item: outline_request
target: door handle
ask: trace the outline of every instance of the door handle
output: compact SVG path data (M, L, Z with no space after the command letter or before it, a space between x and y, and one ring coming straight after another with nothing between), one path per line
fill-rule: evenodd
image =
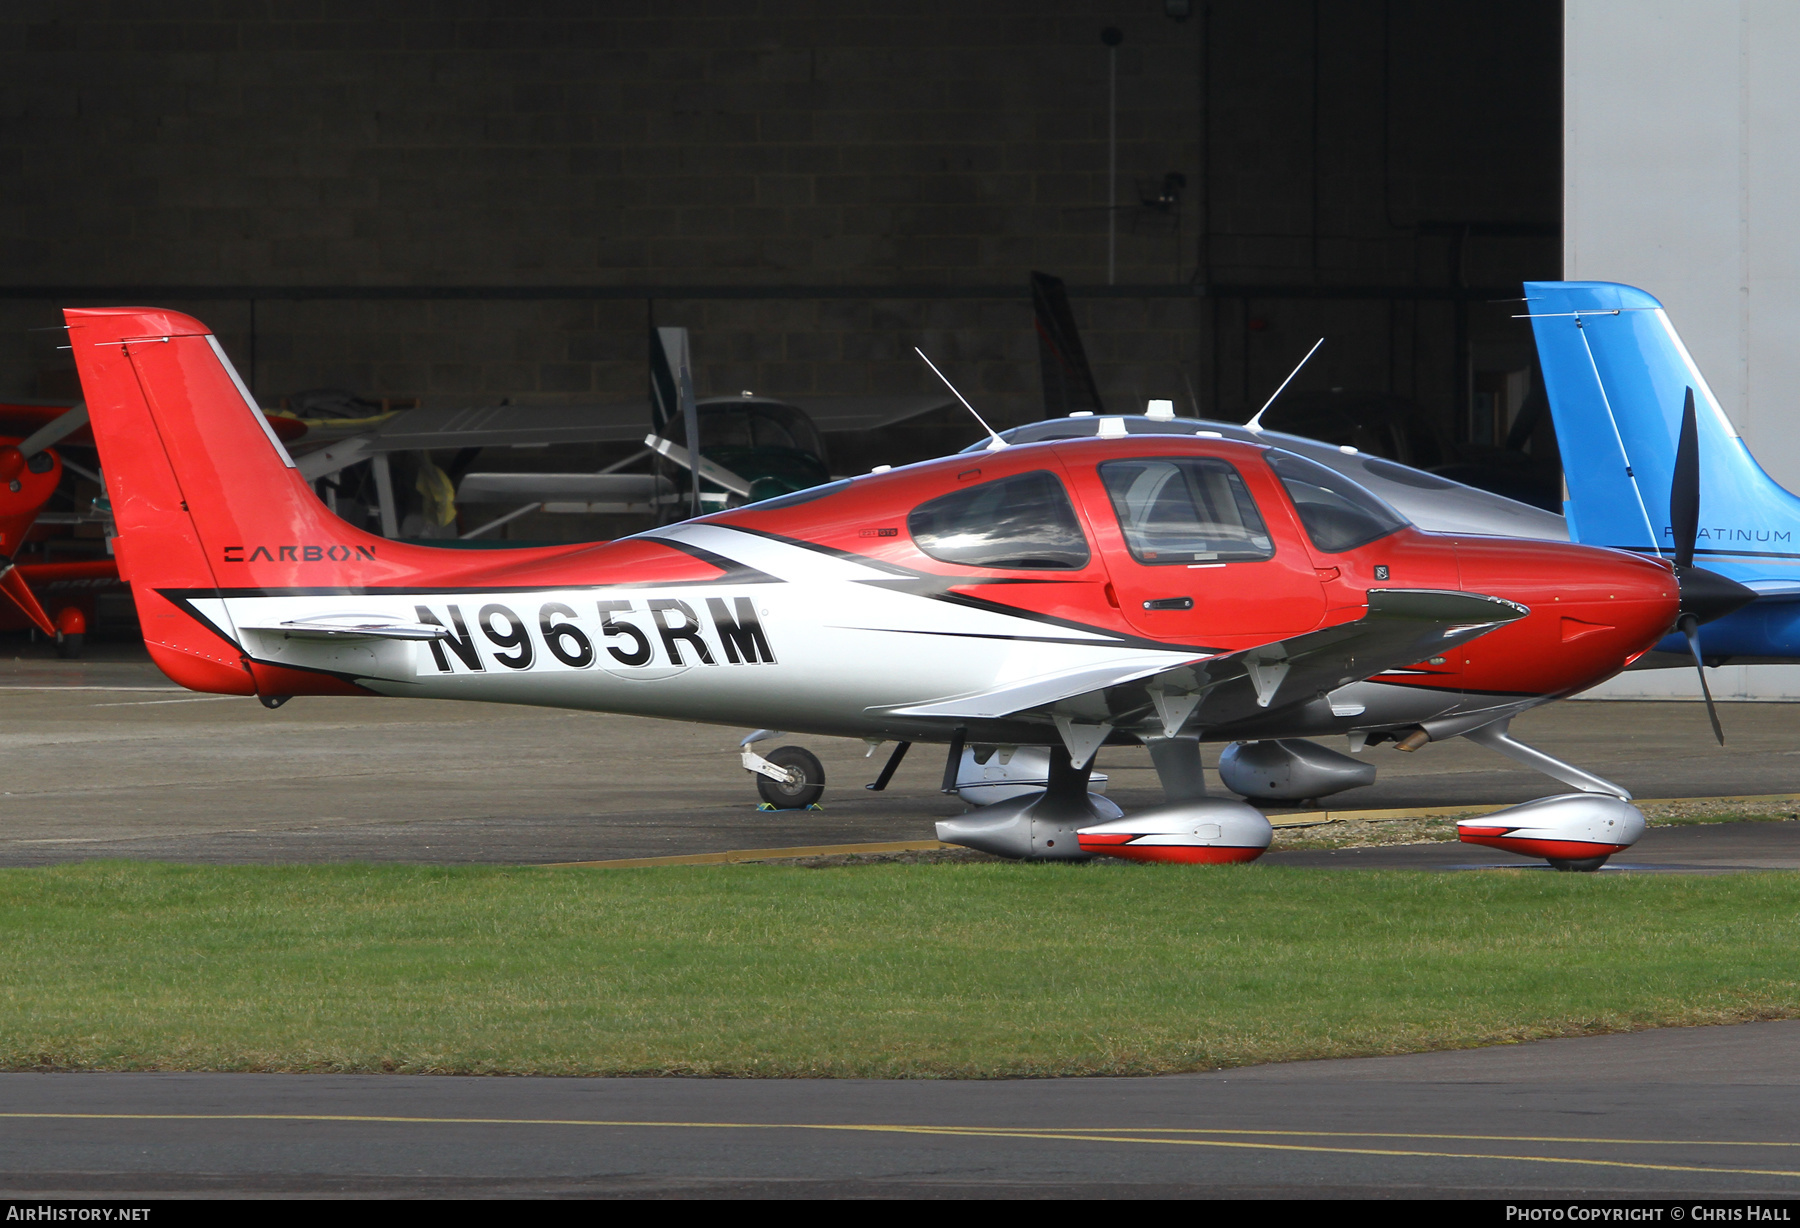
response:
M1145 610L1192 610L1195 602L1191 596L1152 599L1146 600L1142 603Z

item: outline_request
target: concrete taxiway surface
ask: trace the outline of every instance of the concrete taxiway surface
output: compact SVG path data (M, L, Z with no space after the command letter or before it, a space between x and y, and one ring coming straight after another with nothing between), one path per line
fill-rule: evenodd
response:
M772 847L931 839L936 819L963 812L961 802L939 794L942 748L917 746L884 794L866 792L889 748L866 760L861 742L797 736L780 739L812 748L826 764L828 783L823 812L758 813L753 783L737 762L736 729L572 712L431 701L301 698L270 712L251 699L200 696L174 688L138 653L114 649L110 659L66 662L43 656L0 661L0 759L6 769L0 805L0 864L23 865L118 856L216 862L390 860L451 863L584 861ZM1531 712L1514 723L1514 734L1652 798L1800 792L1800 705L1732 704L1723 709L1730 745L1717 748L1697 705L1679 703L1565 703ZM1459 739L1407 755L1382 746L1365 752L1381 767L1377 785L1332 799L1347 808L1515 802L1562 790L1562 786ZM1114 798L1128 809L1162 800L1146 754L1137 748L1106 748L1098 760ZM1792 866L1799 839L1782 824L1758 824L1717 855ZM1270 855L1289 864L1379 864L1398 850ZM1693 841L1695 854L1715 838L1653 831L1640 850ZM1440 852L1459 862L1479 861L1458 845Z
M16 1197L318 1194L490 1196L1183 1196L1800 1197L1800 1021L1551 1041L1460 1052L1263 1066L1194 1076L1007 1081L939 1081L457 1078L366 1076L3 1074L0 1082L0 1194Z

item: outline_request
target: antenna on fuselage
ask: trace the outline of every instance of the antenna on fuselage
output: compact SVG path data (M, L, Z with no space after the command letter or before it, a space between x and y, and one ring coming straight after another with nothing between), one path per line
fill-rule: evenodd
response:
M1260 424L1261 417L1297 375L1323 343L1324 338L1320 337L1289 375L1251 419L1245 425L1246 429L1258 433L1263 429Z
M924 353L920 347L915 346L915 351L966 408L992 439L987 449L992 450L1006 447L1007 443L996 433L945 375Z

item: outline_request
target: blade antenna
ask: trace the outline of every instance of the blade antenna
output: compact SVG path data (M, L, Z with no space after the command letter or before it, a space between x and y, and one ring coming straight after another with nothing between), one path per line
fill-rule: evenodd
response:
M1323 343L1324 338L1320 337L1293 370L1258 411L1245 425L1248 430L1259 432L1263 429L1260 424L1261 417L1297 375Z
M961 393L923 351L920 347L915 345L914 350L971 414L992 439L988 446L990 450L1007 447L1006 443L981 416Z

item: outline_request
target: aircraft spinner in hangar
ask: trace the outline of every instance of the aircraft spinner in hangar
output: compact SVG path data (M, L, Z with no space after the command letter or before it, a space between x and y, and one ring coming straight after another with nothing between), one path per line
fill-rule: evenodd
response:
M175 312L127 308L68 310L69 334L112 492L120 573L130 582L151 656L170 678L197 691L257 696L272 707L297 694L413 696L537 704L885 740L1049 747L1048 789L939 824L940 838L1019 858L1064 859L1101 854L1171 861L1242 860L1267 847L1270 826L1251 806L1203 796L1197 742L1429 723L1459 705L1468 729L1616 674L1685 612L1677 579L1662 562L1577 545L1429 535L1338 474L1278 448L1196 436L1109 437L1000 446L834 483L607 543L471 552L394 542L362 532L324 510L202 324ZM1586 869L1626 844L1633 809L1620 798L1579 794L1535 803L1527 825L1488 815L1492 841L1561 833L1552 860ZM1147 744L1170 801L1122 819L1096 809L1085 787L1095 751L1109 741ZM1386 682L1380 714L1342 696L1371 677Z

